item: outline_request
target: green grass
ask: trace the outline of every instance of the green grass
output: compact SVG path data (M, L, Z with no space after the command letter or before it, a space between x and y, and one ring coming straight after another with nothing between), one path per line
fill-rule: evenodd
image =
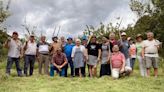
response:
M1 63L0 64L0 92L163 92L164 90L164 74L161 67L159 72L159 76L158 78L154 78L153 75L151 77L147 78L141 77L137 68L135 70L133 74L129 77L125 77L118 80L114 80L110 77L106 76L101 78L87 78L89 77L81 78L76 77L74 78L69 78L71 77L66 78L62 78L57 76L53 77L54 78L44 75L38 75L38 69L35 69L34 75L31 77L21 77L21 78L16 76L17 74L15 69L12 69L12 73L10 77L6 77L5 74L5 62Z

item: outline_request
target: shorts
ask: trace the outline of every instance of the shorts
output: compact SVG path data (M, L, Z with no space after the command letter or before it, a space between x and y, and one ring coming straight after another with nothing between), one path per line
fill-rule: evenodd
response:
M158 61L159 63L158 57L147 57L146 55L145 60L146 68L151 68L152 65L153 67L154 68L158 68Z

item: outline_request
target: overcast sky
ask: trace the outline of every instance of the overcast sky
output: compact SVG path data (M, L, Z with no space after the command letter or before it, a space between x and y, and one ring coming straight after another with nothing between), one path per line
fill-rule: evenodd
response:
M135 22L136 18L135 14L130 10L129 5L130 0L11 0L10 10L12 14L7 20L5 24L5 25L9 26L9 31L10 35L13 31L18 31L21 36L22 36L26 33L25 29L20 25L24 24L26 18L26 23L30 25L34 25L37 26L37 32L39 36L39 32L43 32L48 38L49 40L52 36L53 32L55 25L57 27L61 26L61 30L59 34L61 36L65 36L67 37L68 35L75 36L82 34L82 33L86 26L84 25L89 25L98 26L101 21L106 24L110 22L115 23L117 17L122 17L123 19L122 27L126 27L127 25Z

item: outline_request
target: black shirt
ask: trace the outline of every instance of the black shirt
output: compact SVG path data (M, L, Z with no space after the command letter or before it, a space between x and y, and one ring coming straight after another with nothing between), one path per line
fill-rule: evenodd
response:
M98 56L98 50L101 49L100 45L96 43L89 43L87 46L88 51L88 55Z

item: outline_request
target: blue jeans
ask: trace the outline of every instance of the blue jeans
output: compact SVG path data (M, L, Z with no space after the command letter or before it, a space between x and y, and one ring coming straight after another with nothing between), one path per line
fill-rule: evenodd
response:
M30 76L33 75L33 72L35 60L35 55L25 55L25 59L24 68L24 73L27 77L28 74L27 72L28 70L29 65L30 67L29 74Z
M66 66L65 67L65 77L67 77L67 75L68 65L69 64L71 69L71 76L74 76L74 65L72 59L67 57L68 61L68 64Z
M8 57L6 69L6 73L9 74L10 74L10 71L13 63L15 62L17 72L18 76L22 76L22 71L19 64L20 59L18 58Z
M54 70L59 73L60 76L64 77L65 75L65 67L62 68L60 72L55 66L51 64L50 67L50 76L53 77L54 75Z

